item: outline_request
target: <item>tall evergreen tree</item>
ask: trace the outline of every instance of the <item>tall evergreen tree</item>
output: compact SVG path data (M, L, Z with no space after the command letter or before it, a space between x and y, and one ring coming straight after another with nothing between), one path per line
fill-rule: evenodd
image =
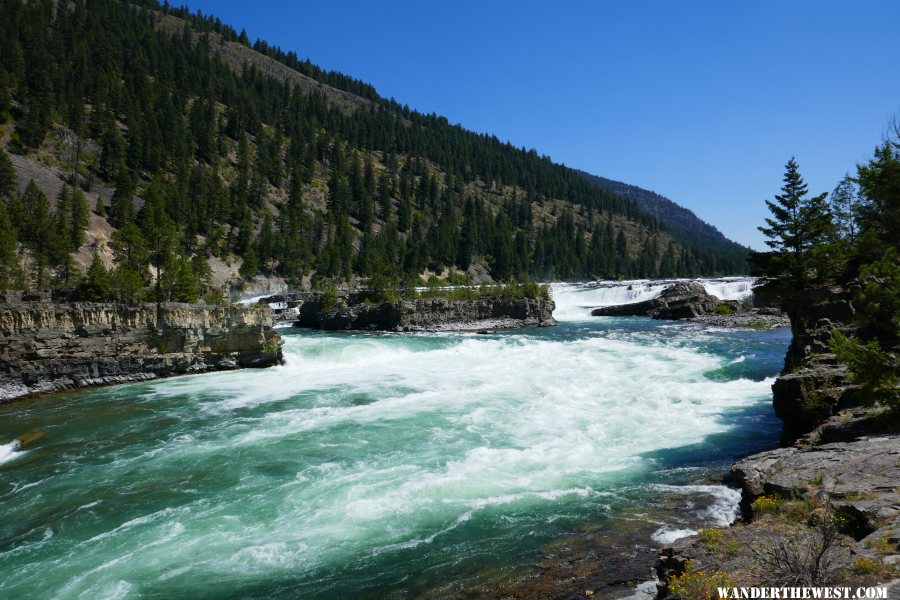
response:
M111 285L109 273L102 261L98 253L95 251L90 265L86 271L79 286L79 290L83 298L90 301L100 302L109 300L111 297Z
M768 238L765 243L773 251L769 253L753 255L753 259L766 275L785 278L793 291L805 288L810 278L810 270L816 266L815 250L827 242L832 231L831 217L825 200L828 194L807 197L807 186L800 175L798 166L793 156L786 165L781 194L775 195L774 201L766 200L766 204L773 216L766 219L767 226L758 228Z
M9 289L23 287L23 276L17 248L17 231L9 217L4 200L0 200L0 289Z
M49 285L48 270L49 262L54 252L57 240L53 217L47 197L37 186L32 179L23 193L22 202L27 217L24 223L22 241L30 251L34 284L39 288L45 288Z
M17 177L15 169L6 151L0 148L0 198L6 198L11 196L17 192Z
M150 279L148 272L149 254L146 242L138 226L133 223L129 223L113 233L110 246L112 250L116 265L112 275L113 283L118 299L124 302L134 302L143 298Z

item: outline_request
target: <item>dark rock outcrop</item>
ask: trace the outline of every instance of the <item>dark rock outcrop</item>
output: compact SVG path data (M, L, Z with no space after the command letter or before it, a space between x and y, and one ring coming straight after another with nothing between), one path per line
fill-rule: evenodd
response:
M846 369L838 363L828 344L834 330L854 335L857 331L853 322L855 317L854 296L859 289L859 284L851 283L846 285L831 285L811 290L796 298L786 308L791 320L792 340L785 357L785 368L773 386L773 404L776 413L784 422L783 441L788 444L812 430L842 409L854 405L853 388L848 381Z
M280 338L274 330L271 311L264 307L209 306L172 303L131 305L104 303L59 303L25 300L7 295L0 307L0 403L34 394L64 389L151 379L164 376L243 367L264 367L281 362Z
M592 310L591 316L612 316L616 317L627 316L647 316L659 306L658 299L652 299L648 300L626 304L601 307Z
M423 331L475 331L479 330L554 326L556 322L552 315L555 306L553 301L540 298L504 299L494 298L483 298L468 300L450 300L442 298L433 298L394 302L372 303L360 303L322 311L321 299L309 299L300 306L296 326L332 330Z

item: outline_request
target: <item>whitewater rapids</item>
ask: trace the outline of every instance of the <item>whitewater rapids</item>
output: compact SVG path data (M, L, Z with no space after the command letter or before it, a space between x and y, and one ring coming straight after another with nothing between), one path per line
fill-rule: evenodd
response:
M630 291L611 287L554 285L558 328L490 334L352 334L284 331L286 364L275 368L211 374L99 389L44 401L0 407L0 444L37 427L47 435L24 452L0 445L0 496L5 508L0 520L0 597L109 598L168 597L360 597L438 589L479 573L471 585L487 584L494 573L526 572L554 541L581 528L638 513L659 543L679 533L726 521L734 515L735 493L709 482L710 473L721 473L737 454L751 452L777 439L769 392L787 341L782 332L718 332L642 319L588 319L583 307ZM737 281L723 284L723 293L746 294Z

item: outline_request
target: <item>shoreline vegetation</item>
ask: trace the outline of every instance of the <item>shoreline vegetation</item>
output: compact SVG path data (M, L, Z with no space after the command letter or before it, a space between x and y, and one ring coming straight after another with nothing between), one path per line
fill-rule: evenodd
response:
M782 447L744 458L732 467L730 476L742 491L743 518L729 527L706 529L662 549L657 563L658 599L707 600L717 597L717 586L888 586L890 598L900 590L900 488L900 251L900 126L895 122L887 139L876 148L873 159L857 166L855 177L846 176L834 192L810 197L794 158L787 163L781 193L767 203L772 215L761 229L771 250L751 257L762 275L770 278L764 290L776 298L790 318L792 337L782 372L773 385L773 407L783 422Z

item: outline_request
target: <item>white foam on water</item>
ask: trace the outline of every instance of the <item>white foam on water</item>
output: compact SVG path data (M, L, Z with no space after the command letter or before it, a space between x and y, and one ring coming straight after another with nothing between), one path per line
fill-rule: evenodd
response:
M663 492L691 497L699 495L712 496L713 502L705 507L697 510L695 516L710 526L723 527L730 525L739 517L741 495L738 490L723 485L674 485L656 484L651 487ZM682 538L697 534L697 530L670 525L665 525L655 531L651 536L653 540L663 545L669 545Z
M285 366L180 378L151 384L153 392L135 400L178 407L171 416L189 424L190 431L164 437L140 451L96 467L95 477L112 482L139 474L142 480L167 482L197 470L218 469L234 480L221 495L203 496L163 510L138 513L96 531L56 556L55 587L45 583L46 563L17 564L15 577L0 583L0 596L19 589L37 589L70 597L93 593L138 595L141 585L129 591L118 582L176 581L188 570L197 581L247 577L297 577L328 564L433 544L469 525L477 516L503 510L525 513L555 504L563 508L594 500L615 476L650 473L655 466L646 454L693 444L730 428L722 413L769 402L771 381L713 381L704 375L727 365L730 359L697 350L697 331L681 334L674 330L663 337L649 332L589 334L576 339L521 335L496 336L285 335ZM729 521L736 505L735 492L722 486L671 486L667 493L712 494L716 499L699 518L717 524ZM585 288L553 286L563 312L578 320Z
M0 445L0 464L10 461L23 455L23 452L17 452L21 444L18 440L14 440L6 444Z
M246 306L250 306L258 304L261 299L270 297L276 294L276 292L273 292L265 294L252 296L241 299L236 301L235 304Z
M657 586L658 581L654 579L637 585L633 594L632 595L623 597L622 600L654 600L657 596L658 593Z
M652 487L663 491L685 495L707 494L713 497L714 502L699 514L716 526L728 526L740 516L739 504L741 499L741 491L722 485L683 485L679 486L671 485L657 484Z
M753 297L753 293L752 289L758 279L754 278L724 278L715 280L698 280L704 287L709 294L717 297L722 300L726 300L743 301Z
M652 534L651 538L658 543L664 545L669 545L680 539L694 535L698 533L696 530L690 529L673 529L666 527L661 527Z

